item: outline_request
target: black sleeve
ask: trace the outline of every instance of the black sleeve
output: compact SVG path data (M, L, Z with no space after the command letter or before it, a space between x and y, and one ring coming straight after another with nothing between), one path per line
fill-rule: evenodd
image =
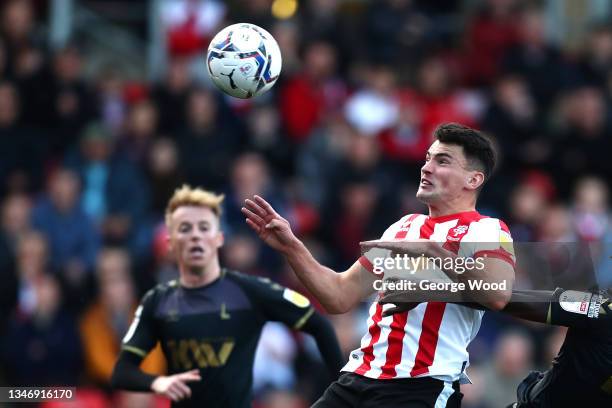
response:
M596 330L602 327L610 325L610 302L609 295L603 291L594 293L588 292L569 290L558 288L554 293L553 299L550 304L547 323L588 330Z
M157 342L157 336L155 330L154 314L155 304L155 291L151 290L144 295L142 300L135 313L134 318L129 328L122 341L121 350L130 352L143 358L153 349Z
M318 348L329 371L331 378L335 379L344 364L344 359L333 327L329 320L320 314L315 312L302 327L301 331L309 334L313 336L317 344Z
M314 310L308 298L297 292L273 282L266 278L250 278L245 284L249 295L256 305L258 309L262 314L265 321L278 321L283 323L289 327L299 331L313 314Z
M327 319L315 312L308 298L297 292L273 282L265 278L249 279L249 292L251 297L257 304L265 319L271 321L278 321L295 330L299 330L312 335L317 343L318 348L334 379L343 365L343 357L333 328Z
M139 366L143 359L143 358L136 354L125 350L120 353L118 360L115 365L111 378L111 384L112 388L133 391L137 391L144 392L151 391L151 384L157 376L152 375L142 372Z

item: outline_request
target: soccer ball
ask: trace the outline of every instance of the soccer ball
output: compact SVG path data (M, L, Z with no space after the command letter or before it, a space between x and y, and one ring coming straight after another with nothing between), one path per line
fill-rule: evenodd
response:
M213 83L222 91L237 98L247 99L264 93L272 87L278 78L281 70L282 59L279 47L275 39L265 30L255 25L247 23L239 23L227 27L220 31L212 40L208 49L206 61L208 72Z

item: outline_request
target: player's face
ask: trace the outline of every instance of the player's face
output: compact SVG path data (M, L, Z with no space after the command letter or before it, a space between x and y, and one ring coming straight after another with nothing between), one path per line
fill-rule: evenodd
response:
M426 204L437 204L435 203L456 201L464 194L466 189L473 190L473 186L471 181L474 171L467 169L467 161L463 152L463 147L452 144L446 144L435 141L429 149L426 155L425 163L421 169L421 177L416 197Z
M219 221L211 209L206 207L190 206L184 206L176 209L172 215L171 219L170 242L170 249L176 257L178 264L194 272L206 269L211 262L216 262L218 250L223 244L223 235L219 227Z

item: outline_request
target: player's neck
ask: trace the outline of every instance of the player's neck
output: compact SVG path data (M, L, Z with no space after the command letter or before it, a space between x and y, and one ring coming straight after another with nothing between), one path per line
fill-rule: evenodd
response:
M440 203L442 204L431 205L433 204L428 205L429 211L429 215L431 218L435 218L459 213L475 211L475 207L474 203L466 203L458 205L454 205L453 203Z
M201 270L191 270L184 266L179 266L180 270L180 283L182 287L192 288L204 286L216 280L220 276L221 270L218 260L216 260L206 267Z

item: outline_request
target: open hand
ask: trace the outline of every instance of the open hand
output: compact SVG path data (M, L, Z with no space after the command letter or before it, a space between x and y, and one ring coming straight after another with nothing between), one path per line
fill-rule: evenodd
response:
M256 194L252 199L245 199L245 206L241 208L242 213L246 216L246 222L258 235L261 239L273 248L282 252L288 252L298 241L291 229L289 222L278 214L268 202Z
M201 381L201 377L198 368L185 372L168 376L160 376L155 379L151 385L151 389L157 394L165 396L175 402L191 397L191 388L185 383L197 381Z

